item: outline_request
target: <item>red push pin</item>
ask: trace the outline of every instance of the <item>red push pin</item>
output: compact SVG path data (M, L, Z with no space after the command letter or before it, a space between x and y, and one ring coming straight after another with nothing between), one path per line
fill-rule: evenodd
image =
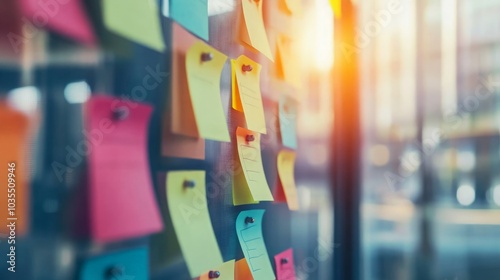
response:
M210 279L215 279L220 277L221 273L218 271L210 271L208 275Z
M247 65L245 64L243 65L242 66L242 71L245 72L249 72L253 70L253 67L251 65Z
M213 54L208 52L209 53L202 53L201 56L201 61L203 62L207 62L212 60L213 58Z
M255 136L250 134L248 135L246 135L245 139L247 142L251 142L255 140Z

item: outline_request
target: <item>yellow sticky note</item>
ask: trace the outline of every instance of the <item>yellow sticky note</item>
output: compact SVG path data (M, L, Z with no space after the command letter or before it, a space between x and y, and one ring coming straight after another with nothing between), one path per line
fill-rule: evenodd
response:
M278 155L277 162L277 166L280 183L277 192L276 197L276 201L286 201L290 210L298 210L299 208L297 193L294 176L294 167L296 156L296 152L287 150L282 150Z
M212 279L223 280L234 280L235 278L235 260L230 260L218 267L213 269L210 271L200 276L199 280L208 280ZM214 277L214 275L217 275L217 271L219 276L218 277ZM212 277L210 277L211 275L210 274L212 273Z
M302 8L302 0L283 0L288 11L292 14L296 13L300 13L300 12Z
M260 87L260 77L261 65L255 62L249 58L243 55L232 61L232 78L233 82L232 91L232 103L234 110L243 111L244 113L247 129L264 134L267 134L264 111Z
M334 12L335 17L337 18L341 18L342 13L341 2L343 0L330 0L330 3Z
M242 170L242 172L235 172L235 176L233 182L233 201L234 205L238 205L255 203L259 201L274 201L266 179L262 162L260 142L260 134L238 126L236 133L237 147L238 155Z
M197 41L188 50L186 56L186 68L189 90L199 135L204 138L219 141L230 142L230 138L220 94L220 85L221 73L227 58L226 56L203 42Z
M297 88L302 88L302 76L300 72L302 68L299 64L296 54L295 46L292 39L284 35L280 35L277 40L277 61L276 65L278 70L278 76Z
M245 25L240 25L240 38L243 43L256 50L260 52L272 61L274 61L273 57L267 36L263 17L262 8L264 0L254 1L256 0L241 0L242 4L242 11Z
M209 214L206 200L205 171L173 171L168 172L166 182L168 207L178 241L192 279L215 267L218 267L224 263L214 233Z
M238 260L235 264L235 280L253 280L253 276L252 275L247 261L246 258L245 258Z
M159 9L156 1L142 0L103 0L103 12L104 22L107 28L116 33L128 39L151 48L162 53L165 47L162 34Z

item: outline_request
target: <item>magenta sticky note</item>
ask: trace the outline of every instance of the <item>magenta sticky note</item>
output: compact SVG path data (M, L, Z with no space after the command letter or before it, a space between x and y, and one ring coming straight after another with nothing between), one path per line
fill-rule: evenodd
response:
M294 263L293 258L293 252L292 248L278 254L274 257L276 266L277 278L277 280L295 280L296 278Z
M93 45L96 41L92 26L84 8L83 4L81 0L20 0L21 10L25 18L38 28L43 29L49 29L60 34L74 39L84 44ZM33 37L37 34L31 34L37 31L34 30L25 36Z
M163 227L161 216L154 194L148 158L147 145L148 126L152 110L151 106L104 96L96 96L89 100L86 107L86 125L85 136L87 145L86 149L77 145L75 150L79 153L87 150L90 194L90 206L91 234L94 239L101 242L122 240L146 235L160 231Z

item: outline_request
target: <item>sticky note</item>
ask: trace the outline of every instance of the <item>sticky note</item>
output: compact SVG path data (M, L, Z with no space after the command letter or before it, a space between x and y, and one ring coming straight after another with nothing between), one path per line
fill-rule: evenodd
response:
M283 150L278 154L277 161L277 166L279 178L279 183L276 192L276 201L286 201L290 210L298 210L299 206L296 188L294 176L294 167L296 156L294 151L287 150Z
M245 258L238 260L235 264L235 280L252 280L254 279L251 272L247 262L246 258Z
M278 254L274 257L276 268L277 280L294 280L296 279L294 262L293 255L293 249L289 249L285 251Z
M103 14L105 26L110 30L130 40L160 52L164 51L165 45L163 39L161 26L157 1L151 0L103 0Z
M262 221L265 210L248 210L240 212L236 220L236 230L240 245L254 279L265 280L274 280L275 277L272 266L270 262L265 243L264 242L262 230Z
M172 45L172 69L176 69L176 71L172 71L170 95L169 110L165 110L163 115L162 142L162 155L166 156L184 158L205 159L205 142L203 138L199 138L194 111L191 101L186 72L186 65L185 60L186 50L198 40L177 24L173 22L172 27L172 36L173 40Z
M280 134L283 146L292 149L297 149L297 133L296 129L297 125L297 102L291 98L286 96L281 96L279 102L279 116Z
M246 45L250 48L260 52L273 62L274 60L273 55L270 47L266 32L262 10L264 0L255 1L245 0L241 0L242 6L242 10L243 20L240 24L240 41Z
M200 276L199 280L208 280L212 279L223 280L234 280L235 278L235 260L231 260L224 263L220 266L211 270L211 271L207 272ZM219 272L220 276L216 278L212 277L210 277L210 272L214 273Z
M101 95L97 95L89 100L86 106L86 136L87 142L83 142L72 149L68 149L67 164L75 165L74 158L78 158L79 153L88 151L88 165L90 192L90 206L91 232L94 239L101 242L117 241L146 235L160 231L163 227L162 221L153 189L148 156L147 141L149 122L152 110L151 106L113 98Z
M335 17L337 18L341 18L342 14L342 8L341 4L342 0L330 0L330 3L334 12Z
M279 35L277 41L277 59L276 63L278 78L285 80L289 84L297 88L302 88L302 80L303 76L301 73L302 68L298 60L296 46L294 42L291 38L284 35Z
M145 246L144 248L139 248L107 254L91 258L83 263L80 273L80 280L120 279L149 280L149 255L148 250Z
M0 133L1 137L0 154L0 163L2 167L0 170L0 178L2 181L2 186L0 189L0 204L4 208L0 212L0 219L6 223L14 222L16 226L16 232L19 236L24 235L27 231L29 223L29 190L27 185L29 172L26 160L28 156L28 136L29 122L27 117L21 113L10 108L3 102L0 102ZM0 234L9 235L10 231L8 227L4 225L0 229ZM15 206L10 211L9 203L15 202ZM9 200L10 199L15 199L15 201Z
M166 0L163 4L163 15L172 18L182 26L197 36L207 41L208 41L209 37L208 2L207 0Z
M232 60L232 106L235 110L242 111L244 114L247 128L256 132L267 134L264 111L260 87L260 77L261 65L253 61L249 58L241 54L236 60Z
M227 59L226 56L203 42L197 40L187 51L185 62L190 95L196 121L197 128L199 136L208 139L219 141L230 142L230 138L228 130L220 93L220 82L222 69Z
M21 11L22 11L26 18L32 20L34 25L39 28L47 28L60 34L71 38L85 44L94 44L96 40L93 29L87 14L82 0L47 1L33 0L20 0Z
M238 205L255 203L259 201L272 201L274 200L268 185L263 168L260 141L260 134L240 127L238 127L236 131L236 140L239 161L243 172L235 172L233 183L233 201L234 205Z
M173 171L168 172L166 182L168 207L177 238L179 243L190 274L192 278L197 277L215 267L221 266L223 261L212 226L208 210L206 195L205 171Z
M300 12L302 8L302 0L282 0L284 3L287 10L290 14L293 14L300 13Z

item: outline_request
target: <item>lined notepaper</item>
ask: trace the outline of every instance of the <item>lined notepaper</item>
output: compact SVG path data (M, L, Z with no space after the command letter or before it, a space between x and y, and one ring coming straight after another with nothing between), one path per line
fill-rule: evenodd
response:
M260 77L261 65L243 55L232 61L232 105L235 110L244 112L246 124L246 128L263 134L267 133L264 111L260 87ZM246 71L243 69L252 69Z
M233 201L235 205L255 203L259 201L272 201L274 200L268 185L265 175L262 162L260 142L260 136L259 134L244 128L238 127L236 133L236 140L239 161L241 165L241 172L235 173L235 177L233 181ZM249 137L253 138L253 140L249 141Z
M262 228L262 220L265 210L249 210L247 211L242 211L238 216L236 222L236 229L241 248L246 259L251 272L254 279L265 280L274 280L275 276L269 258L263 237ZM254 222L248 222L247 219L252 219Z

